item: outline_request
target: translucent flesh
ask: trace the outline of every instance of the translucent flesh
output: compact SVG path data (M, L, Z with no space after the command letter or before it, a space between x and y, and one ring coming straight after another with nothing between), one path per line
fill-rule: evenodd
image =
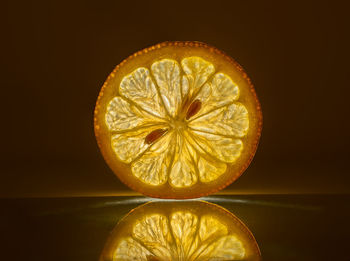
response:
M122 79L119 88L119 96L114 97L108 104L105 120L106 124L111 132L111 145L120 161L131 165L132 174L145 184L158 186L167 182L172 186L178 188L190 187L199 182L212 182L226 172L228 162L233 164L240 155L244 145L241 139L247 134L249 127L248 111L243 104L237 101L239 97L239 88L230 77L220 72L215 73L215 69L212 64L199 57L188 57L180 61L169 59L164 59L154 62L149 69L142 67L138 68Z
M147 215L133 225L131 236L122 239L117 246L113 256L113 261L125 261L130 260L147 261L151 260L172 261L199 261L230 260L244 260L246 251L242 243L237 236L228 232L228 227L216 218L210 215L204 215L200 217L188 211L177 211L168 217L161 214L155 214Z

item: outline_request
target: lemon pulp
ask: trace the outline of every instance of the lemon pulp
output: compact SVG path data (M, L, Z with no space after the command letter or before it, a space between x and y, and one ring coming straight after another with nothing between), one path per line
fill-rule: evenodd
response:
M248 112L244 105L239 102L239 87L230 77L220 72L216 72L213 64L199 57L187 57L179 61L168 59L164 59L154 62L149 69L144 67L138 68L123 78L119 87L119 95L112 98L108 105L105 117L105 122L112 134L111 139L111 145L116 155L120 161L131 164L132 174L145 184L157 186L168 182L171 186L180 188L192 186L198 182L209 182L215 180L226 171L227 163L233 163L239 157L244 144L240 138L246 136L249 126Z

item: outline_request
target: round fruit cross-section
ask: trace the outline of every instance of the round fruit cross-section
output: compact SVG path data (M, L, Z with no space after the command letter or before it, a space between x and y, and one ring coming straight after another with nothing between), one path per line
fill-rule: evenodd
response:
M191 198L203 196L218 191L237 179L248 166L255 153L260 136L262 121L260 105L251 82L244 71L234 60L215 48L199 42L165 42L138 52L126 59L114 69L101 89L96 105L94 123L96 137L104 158L119 179L133 189L149 196L164 198Z
M255 261L261 260L260 250L254 237L247 227L235 216L222 207L202 201L185 201L180 202L159 202L147 203L133 210L120 221L111 233L102 253L100 257L100 261L129 261L133 260L142 261L212 261L236 260Z

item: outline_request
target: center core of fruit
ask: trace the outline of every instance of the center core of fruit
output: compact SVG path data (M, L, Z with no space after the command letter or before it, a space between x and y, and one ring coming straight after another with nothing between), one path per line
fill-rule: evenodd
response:
M187 125L185 121L182 119L175 119L170 122L171 129L172 128L177 131L180 132L186 129Z

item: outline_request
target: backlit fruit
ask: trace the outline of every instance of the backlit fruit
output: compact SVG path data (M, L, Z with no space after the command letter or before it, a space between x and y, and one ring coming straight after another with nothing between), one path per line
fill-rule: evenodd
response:
M185 201L180 202L161 202L147 203L133 210L121 220L111 233L102 253L99 261L196 261L214 261L235 260L256 261L261 260L261 257L258 245L250 231L236 216L219 206L202 201Z
M218 191L237 179L248 166L254 156L260 136L262 121L261 109L253 87L245 72L234 60L215 48L199 42L165 42L138 52L126 59L114 69L101 89L95 108L95 132L98 144L106 161L117 176L130 187L146 195L163 198L190 198L203 196Z

